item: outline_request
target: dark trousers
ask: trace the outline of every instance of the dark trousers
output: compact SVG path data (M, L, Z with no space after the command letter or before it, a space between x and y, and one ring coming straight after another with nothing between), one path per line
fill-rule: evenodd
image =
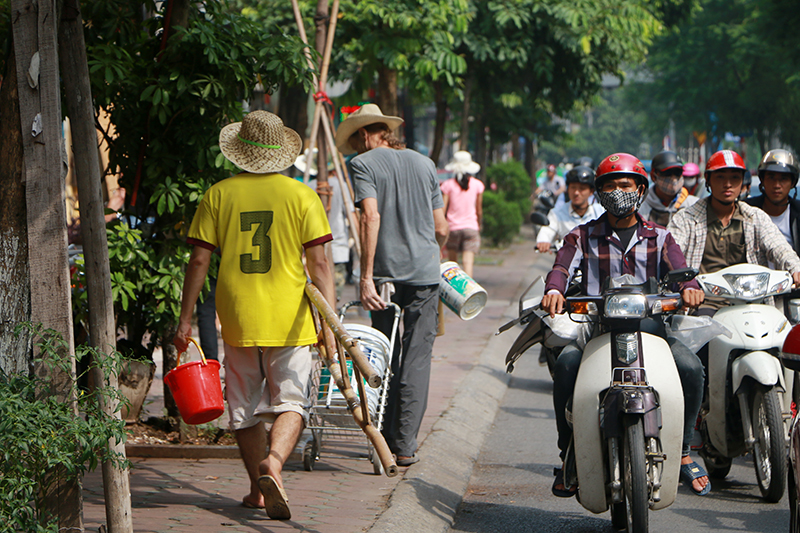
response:
M676 339L668 339L682 385L684 398L684 425L682 455L689 455L690 446L694 433L694 428L702 400L704 381L704 369L699 357ZM582 356L582 352L576 344L568 344L555 362L554 371L553 399L558 433L558 446L561 452L560 457L564 459L572 434L572 429L567 422L565 411L568 402L572 396ZM642 330L647 332L649 328L643 326ZM649 332L659 334L653 331Z
M202 302L198 299L196 306L200 344L206 358L209 359L218 360L218 341L216 323L215 290L217 281L216 278L210 276L208 277L210 288L209 292Z
M427 405L433 344L435 339L438 321L437 303L439 291L439 285L417 286L394 283L396 291L391 300L403 309L402 351L398 331L391 360L392 377L389 384L388 397L384 424L382 432L392 452L402 456L411 456L417 451L417 437ZM390 338L395 311L391 310L372 312L372 326Z

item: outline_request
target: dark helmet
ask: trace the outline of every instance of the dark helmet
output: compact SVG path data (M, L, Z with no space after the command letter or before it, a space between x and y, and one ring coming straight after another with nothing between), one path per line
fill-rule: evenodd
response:
M797 164L793 155L790 151L782 149L774 149L766 153L763 157L758 167L758 176L762 182L767 171L792 174L792 189L797 185L799 172Z
M593 169L587 166L574 166L566 175L566 184L575 183L579 183L588 185L594 190L595 173Z
M609 156L602 160L597 168L595 182L595 187L598 191L605 181L626 175L633 177L639 185L644 185L646 190L648 186L647 172L639 159L632 155L625 153L617 153Z
M683 169L683 162L676 152L668 151L662 151L653 157L651 165L651 173L656 172L660 173L670 169Z

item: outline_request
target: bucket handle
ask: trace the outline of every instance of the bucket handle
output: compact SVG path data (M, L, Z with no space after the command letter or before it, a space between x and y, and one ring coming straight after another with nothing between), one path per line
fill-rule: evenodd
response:
M202 360L202 365L205 366L207 365L207 361L204 355L204 353L201 347L195 339L189 336L188 341L195 345L199 352L201 356ZM186 364L182 362L183 355L188 352L188 343L187 345L187 349L179 354L179 365Z

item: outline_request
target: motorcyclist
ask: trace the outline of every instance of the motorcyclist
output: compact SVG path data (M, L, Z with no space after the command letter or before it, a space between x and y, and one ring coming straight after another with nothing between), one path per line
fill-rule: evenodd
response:
M750 197L750 192L752 181L752 176L750 170L745 170L743 178L742 186L741 191L739 196L739 200L745 200Z
M662 226L666 226L673 215L679 210L693 205L698 199L694 196L684 187L683 168L683 163L681 159L674 151L663 151L655 155L652 161L651 176L654 186L648 190L643 203L639 210L639 214L644 218Z
M712 273L731 265L743 263L757 264L768 267L770 263L778 270L787 270L792 273L795 284L800 284L800 259L767 213L739 200L744 174L746 170L743 160L739 154L730 150L721 150L710 156L705 172L706 184L711 196L680 212L674 216L667 228L681 249L689 266L696 268L702 273ZM700 313L713 314L719 307L719 303L709 302Z
M548 164L546 171L546 175L545 179L540 186L536 189L535 194L537 195L544 190L548 190L553 193L554 198L556 198L566 190L566 185L563 178L556 174L556 166L552 164Z
M800 172L793 154L789 150L775 149L766 153L759 164L758 170L760 195L746 199L747 204L760 208L768 214L791 246L796 250L800 250L800 202L790 193L795 190Z
M582 273L581 288L584 295L600 295L604 278L630 274L643 284L651 275L661 279L668 271L685 267L685 259L670 234L663 228L643 219L637 212L647 188L647 174L641 162L630 154L619 153L606 157L598 167L595 182L595 195L607 212L597 219L576 227L566 237L547 279L541 306L552 317L563 312L565 301L564 294L570 279L580 267ZM708 494L710 484L704 470L689 457L690 444L701 402L704 377L702 364L695 354L678 341L669 339L684 392L684 437L681 462L682 476L697 494ZM554 366L554 405L559 437L558 443L563 461L573 430L567 423L565 409L572 395L582 355L577 343L564 347ZM680 285L684 304L689 307L697 307L705 297L697 282L692 281ZM572 496L577 488L564 486L562 474L558 474L552 488L553 495L564 497ZM662 324L650 319L642 325L665 337Z
M549 252L552 244L563 239L576 226L587 222L600 216L605 211L598 203L590 204L589 200L593 194L594 188L595 173L589 166L575 166L566 174L567 191L570 201L554 208L548 214L549 225L541 228L537 236L537 250L542 253Z
M705 182L704 178L700 176L700 169L698 165L694 163L686 163L683 167L684 186L691 195L701 198L705 193Z

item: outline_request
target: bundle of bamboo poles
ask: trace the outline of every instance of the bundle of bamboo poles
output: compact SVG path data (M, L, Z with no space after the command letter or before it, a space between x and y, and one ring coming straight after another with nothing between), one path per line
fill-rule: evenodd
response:
M370 441L379 457L387 476L394 477L398 471L394 458L380 431L371 423L364 386L364 379L373 388L380 387L382 378L377 374L358 344L349 334L330 305L319 290L309 280L305 288L305 293L313 305L323 336L323 341L319 347L319 354L343 396L356 422ZM358 396L354 391L346 369L346 353L353 361L353 375L358 387ZM338 358L333 356L338 353Z

